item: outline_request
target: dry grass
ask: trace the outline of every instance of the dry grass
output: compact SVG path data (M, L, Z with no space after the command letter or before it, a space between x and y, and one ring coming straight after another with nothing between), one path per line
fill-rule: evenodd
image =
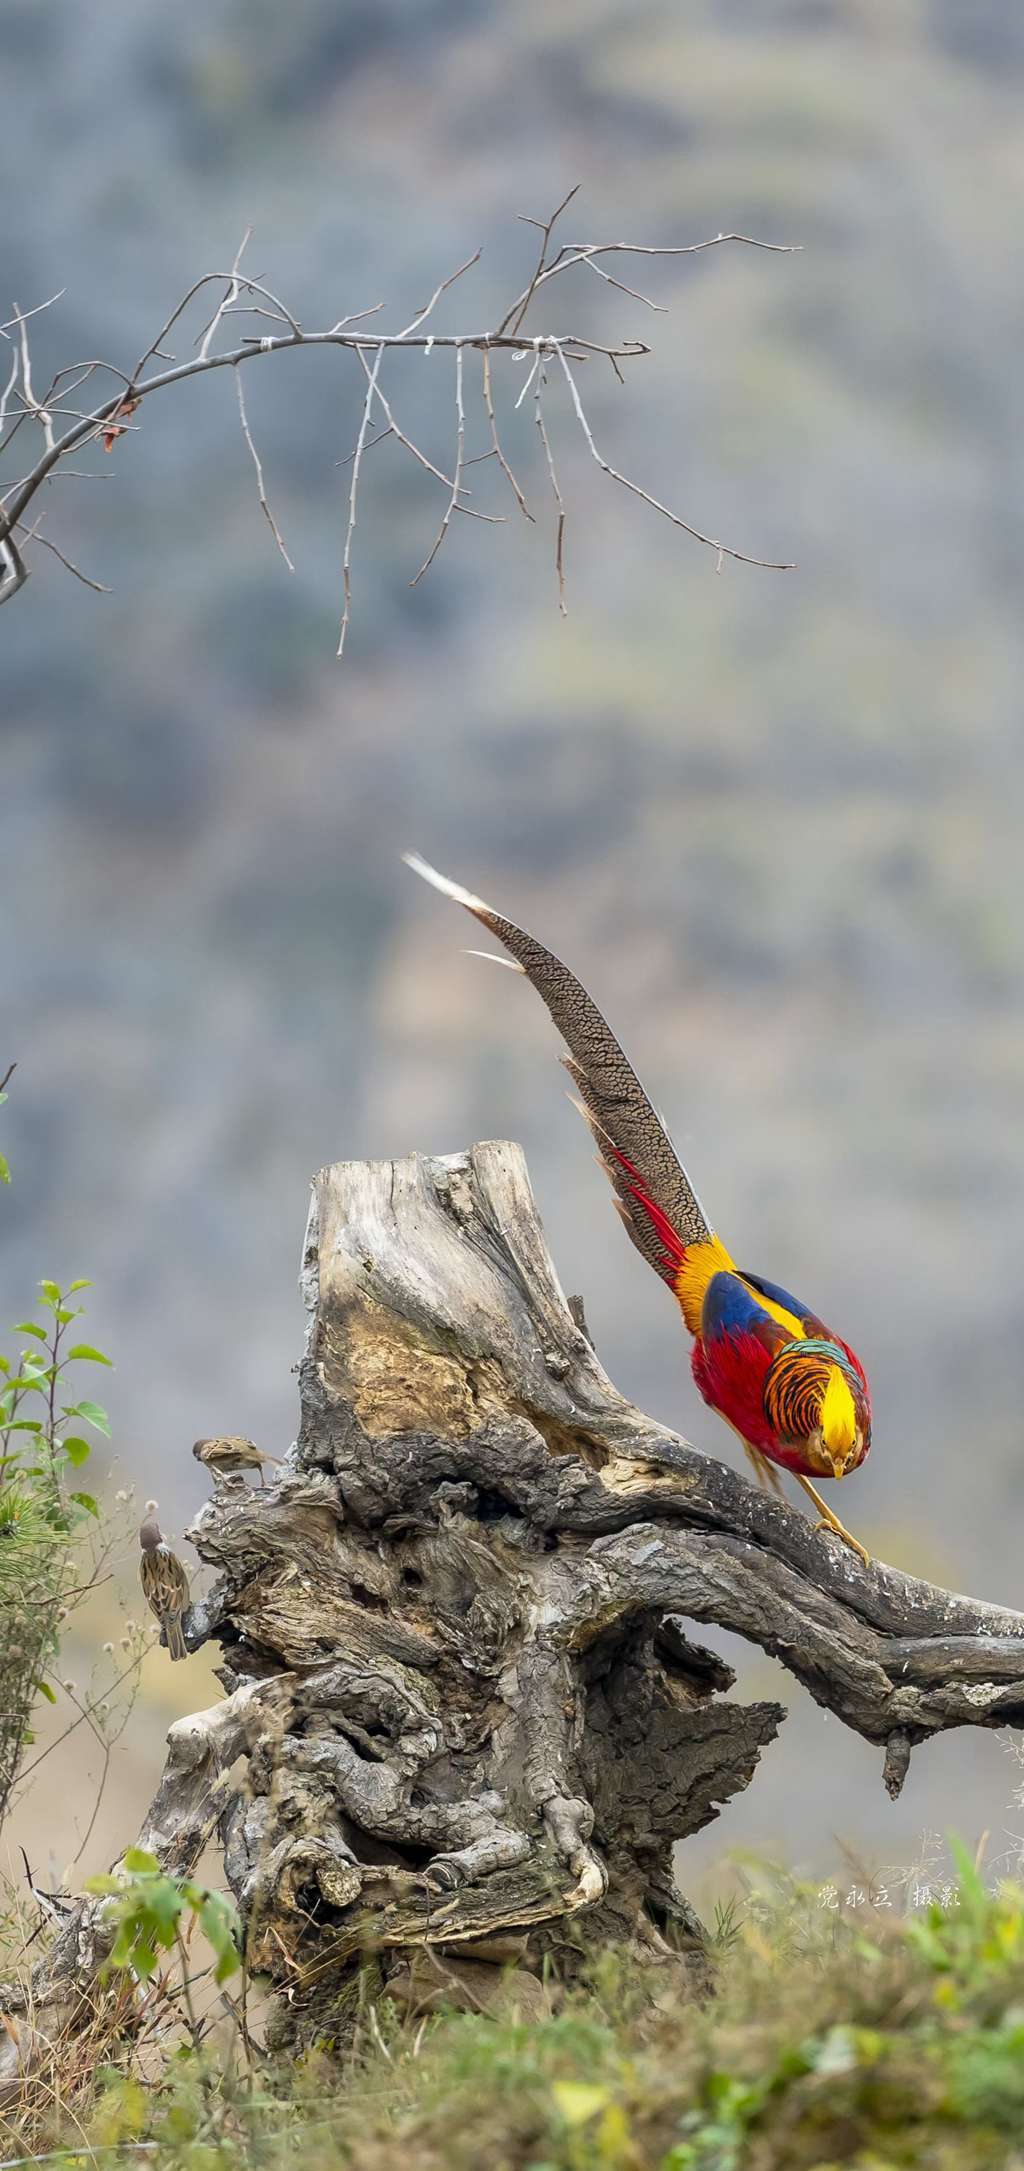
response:
M69 2159L107 2164L144 2157L164 2171L231 2171L249 2163L279 2171L299 2157L306 2171L388 2171L399 2162L409 2171L646 2171L824 2171L824 2167L927 2167L930 2171L1009 2171L1024 2160L1024 1891L1008 1885L992 1895L963 1862L956 1903L904 1921L824 1912L814 1891L792 1887L718 1926L718 1995L703 2008L686 2001L671 1974L641 1974L613 1952L593 1955L585 1985L550 1993L545 2017L451 2013L411 2022L369 1993L344 2060L328 2041L299 2061L246 2060L235 2030L197 2058L170 2034L175 2001L167 2004L162 2055L116 2039L126 2013L111 2006L50 2067L49 2146L61 2122Z

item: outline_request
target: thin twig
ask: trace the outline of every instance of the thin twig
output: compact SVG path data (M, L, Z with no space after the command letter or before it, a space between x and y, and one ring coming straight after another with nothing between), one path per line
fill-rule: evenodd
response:
M43 431L47 452L53 452L55 448L52 420L48 411L35 397L32 386L30 352L25 317L15 302L15 319L19 327L19 338L23 397L27 407L36 414Z
M559 592L559 609L562 616L568 616L565 596L564 543L566 516L542 408L542 392L546 380L542 366L537 369L534 398L535 402L535 418L545 455L551 486L557 509L555 560Z
M279 551L289 570L294 573L295 569L286 548L266 495L261 462L251 433L246 411L242 379L236 369L235 380L240 419L244 436L252 457L256 473L259 502L267 520Z
M16 325L21 325L36 315L50 308L64 296L66 289L61 289L47 300L21 313L15 304L15 314L0 325L0 336L7 337Z
M212 341L215 336L226 308L238 298L240 290L239 268L241 259L251 235L251 228L247 228L238 249L226 291L201 337L196 343L199 347L200 358L205 360L209 354Z
M19 1789L23 1788L28 1779L44 1760L67 1740L85 1720L89 1720L102 1703L107 1701L137 1668L139 1660L137 1655L125 1670L114 1679L103 1693L82 1709L81 1714L38 1754L28 1766L23 1768L18 1777Z
M667 305L660 304L639 290L616 278L597 263L594 253L587 252L577 260L585 263L600 279L631 298L640 302L653 311L660 313L668 313Z
M553 230L558 220L578 192L580 184L576 183L569 191L545 223L527 218L523 222L539 226L542 234L540 253L531 279L523 294L507 313L499 326L499 333L504 333L510 326L514 333L519 331L524 321L534 294L545 273L547 250Z
M377 354L405 348L501 348L516 352L521 345L520 339L495 333L363 335L358 333L300 332L246 342L233 349L220 351L173 366L136 386L139 401L199 374L300 347L332 346ZM100 434L122 406L124 395L119 391L83 420L77 422L43 454L17 488L13 505L0 523L0 543L6 539L9 523L20 519L33 495L62 459ZM643 341L630 340L611 346L564 334L568 347L614 359L636 359L651 352ZM552 334L531 342L541 353L554 353L560 341Z
M575 380L561 345L557 345L555 350L568 384L575 411L591 454L603 472L688 534L717 553L720 565L723 556L766 569L777 570L795 570L792 561L765 561L733 548L699 530L607 462L597 448L583 407Z
M390 435L451 493L438 535L413 584L421 580L440 547L455 512L488 522L498 518L468 503L463 377L465 348L476 347L482 356L484 406L491 447L474 459L496 460L525 518L533 518L499 440L490 351L520 352L524 319L540 288L580 262L607 284L652 310L663 306L616 275L608 258L690 256L730 242L776 253L791 253L788 247L732 232L693 244L663 245L612 241L553 245L554 228L577 192L574 187L546 220L527 218L541 238L532 276L495 331L436 333L423 328L444 294L479 261L479 249L437 285L426 304L399 333L378 333L360 328L383 304L340 317L327 331L307 332L275 292L240 269L249 234L244 236L230 272L206 272L188 288L128 377L116 366L93 359L59 369L42 401L34 393L26 320L59 299L59 295L0 324L0 337L16 332L10 376L0 398L0 451L6 448L25 421L35 418L43 430L44 448L26 473L0 490L0 604L19 591L32 570L19 547L18 534L42 542L77 579L103 593L50 539L24 527L27 508L53 473L84 474L62 463L99 437L109 442L134 425L127 419L143 398L214 368L234 368L240 420L256 473L259 501L285 563L292 565L270 507L238 372L244 361L302 346L336 346L356 352L367 381L367 399L355 448L342 465L353 465L342 576L346 593L337 653L342 655L351 609L352 553L362 455ZM534 350L515 404L534 394L536 420L557 510L556 552L560 607L564 611L565 510L544 415L545 362L556 354L592 455L605 473L715 552L719 569L726 555L757 566L779 566L725 546L693 527L607 462L596 447L572 371L591 355L604 356L622 382L620 363L651 351L639 338L607 344L573 335L547 333L525 342ZM384 352L414 347L429 355L434 347L452 350L456 356L457 474L450 478L399 425L378 381ZM191 358L179 364L166 346L169 333L198 296L214 285L221 290ZM226 317L247 313L263 319L272 329L217 352L216 336ZM87 413L68 404L93 373L101 369L113 375L118 389ZM380 401L388 427L371 435L374 400ZM156 357L167 366L146 375Z
M377 383L375 387L375 396L384 413L389 427L382 435L393 434L428 472L434 475L449 489L453 487L451 478L438 468L402 431L397 423L381 385ZM365 355L360 348L359 359L368 380L370 373L370 368Z
M85 574L55 543L40 532L39 520L30 529L25 528L23 523L18 523L19 532L23 532L26 542L35 541L53 554L69 573L94 592L98 594L109 594L113 592L110 587L95 580Z
M16 1061L11 1061L6 1071L0 1081L0 1093L4 1092L14 1071L17 1068Z
M600 244L563 244L563 248L577 258L599 254L624 253L654 257L678 257L694 255L727 243L740 244L770 253L802 253L802 244L773 244L739 232L731 231L720 233L695 244L676 245L638 244L618 241Z
M535 524L520 487L506 459L499 440L492 393L489 349L485 346L482 351L483 397L491 432L492 450L513 492L521 510L526 519Z
M64 377L74 375L76 371L82 372L75 384L67 389L71 391L78 390L87 377L98 370L103 371L118 378L127 391L131 389L132 379L116 365L98 358L93 358L88 361L67 365L57 370L51 382L50 393L54 393Z
M398 340L405 340L414 334L431 313L441 297L451 286L480 260L481 250L478 248L471 257L462 264L436 287L429 301L425 306L397 336Z
M425 575L444 541L454 512L458 509L465 448L465 421L463 391L463 351L460 346L456 351L455 374L455 394L457 425L456 440L456 459L450 498L434 542L425 560L409 585L414 588Z
M339 659L343 656L351 606L351 550L357 516L357 501L360 467L370 418L377 378L385 348L379 346L369 375L359 431L354 452L349 501L349 513L342 564L344 603L336 654Z
M394 434L393 427L389 423L373 437L368 439L364 447L364 451L368 452ZM334 463L336 468L343 469L351 465L355 457L355 447L351 453Z
M362 310L350 313L337 321L331 329L331 337L335 336L343 332L350 324L363 321L367 318L377 314L385 305L383 301Z
M502 332L514 321L514 329L521 329L530 302L540 287L581 262L599 270L595 260L599 255L622 254L670 258L690 256L731 242L774 253L801 253L800 245L771 244L737 232L721 233L696 244L675 245L633 244L626 242L598 243L564 243L550 263L546 263L546 249L551 227L564 207L564 203L545 227L542 221L529 219L524 222L539 227L545 237L540 258L531 282L512 306L499 328ZM661 306L634 290L624 287L624 291L653 308Z
M522 406L532 387L541 367L542 359L542 350L540 340L534 342L534 358L532 366L523 382L515 402L516 412Z

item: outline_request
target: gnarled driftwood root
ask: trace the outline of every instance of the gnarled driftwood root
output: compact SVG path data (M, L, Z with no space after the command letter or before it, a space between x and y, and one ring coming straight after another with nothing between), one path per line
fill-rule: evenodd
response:
M1019 1723L1024 1715L1024 1616L954 1596L857 1558L792 1509L641 1415L614 1390L560 1287L543 1239L520 1149L496 1142L447 1158L333 1166L316 1179L302 1271L309 1312L298 1442L273 1484L251 1490L241 1476L217 1485L189 1534L218 1581L189 1619L189 1643L219 1639L228 1702L172 1729L170 1762L143 1838L170 1865L188 1866L217 1822L247 1932L249 1961L288 1993L281 2008L300 2032L322 2032L368 1950L399 1999L424 2008L447 1992L483 2004L481 1969L512 1963L511 1990L529 2010L541 1953L574 1937L581 1919L654 1958L688 1950L699 1976L700 1927L672 1883L672 1849L747 1784L785 1714L778 1704L731 1701L732 1670L692 1637L694 1622L732 1629L780 1658L822 1704L885 1751L885 1783L897 1793L914 1745L950 1725Z

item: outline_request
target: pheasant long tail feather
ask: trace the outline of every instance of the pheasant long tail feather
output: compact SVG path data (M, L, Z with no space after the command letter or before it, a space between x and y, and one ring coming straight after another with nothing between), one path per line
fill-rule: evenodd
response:
M472 894L437 872L416 854L405 854L406 865L467 910L502 943L543 1000L570 1053L565 1061L580 1097L577 1103L595 1138L602 1164L614 1188L618 1209L634 1245L663 1278L674 1284L686 1247L708 1242L713 1233L694 1189L675 1152L666 1129L604 1017L573 972L535 938Z

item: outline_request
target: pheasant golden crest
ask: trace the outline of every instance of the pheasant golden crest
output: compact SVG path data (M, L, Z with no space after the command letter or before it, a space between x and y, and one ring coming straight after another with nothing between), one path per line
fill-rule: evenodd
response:
M779 1489L778 1468L790 1471L815 1503L821 1527L837 1532L865 1561L868 1556L823 1500L812 1480L840 1480L864 1462L871 1440L870 1398L864 1369L851 1349L805 1303L784 1288L738 1266L712 1227L655 1109L605 1020L575 975L534 937L410 853L406 863L441 892L461 905L495 936L541 995L570 1052L564 1057L630 1239L675 1295L693 1340L692 1371L699 1392L740 1437L760 1482Z

